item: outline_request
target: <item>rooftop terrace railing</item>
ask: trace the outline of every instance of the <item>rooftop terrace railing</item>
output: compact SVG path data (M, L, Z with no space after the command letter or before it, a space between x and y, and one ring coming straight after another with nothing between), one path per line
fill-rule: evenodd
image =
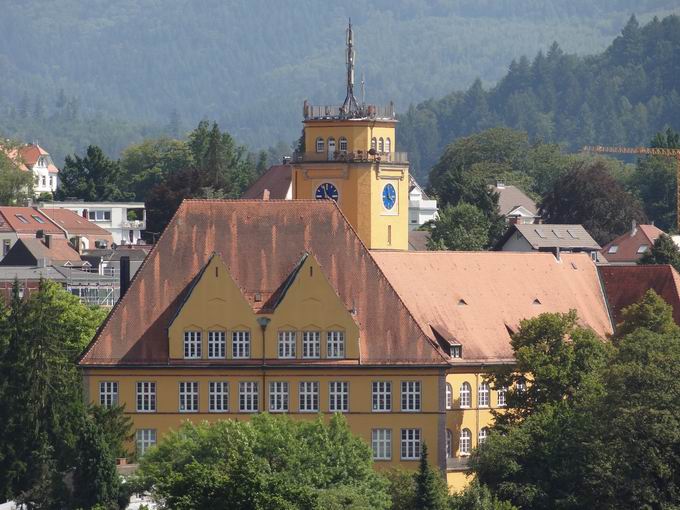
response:
M337 151L331 154L325 152L314 152L296 153L293 158L295 162L301 163L312 162L340 162L363 163L389 163L408 164L408 152L392 152L371 154L366 151L358 151L354 152L342 151Z
M396 114L393 102L386 106L368 105L361 105L356 111L345 111L342 106L332 105L311 105L305 102L303 108L304 120L341 120L345 119L396 120Z

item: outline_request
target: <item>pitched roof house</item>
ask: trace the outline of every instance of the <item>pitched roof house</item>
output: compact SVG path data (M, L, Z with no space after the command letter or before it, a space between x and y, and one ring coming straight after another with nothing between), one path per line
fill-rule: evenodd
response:
M595 260L600 247L582 225L552 224L514 224L509 227L499 241L495 244L494 250L499 251L550 251L554 253L565 252L588 252Z
M647 250L651 249L656 239L665 233L653 225L636 225L634 224L629 232L627 232L613 240L602 248L601 255L611 264L625 264L629 265L636 264L638 260Z
M59 170L54 164L48 152L37 144L25 144L10 152L9 156L13 159L17 161L18 165L21 170L33 173L35 179L34 190L36 197L42 193L54 193L58 187L58 176Z
M81 251L96 247L104 248L113 244L113 239L111 233L73 211L65 208L43 208L39 211L51 220L62 229L69 240L77 241L78 249Z
M499 197L498 205L500 214L505 217L508 223L513 223L529 224L536 223L540 216L538 212L538 207L534 200L527 195L520 189L513 185L505 185L502 181L497 181L496 185L491 187L494 192L498 193Z

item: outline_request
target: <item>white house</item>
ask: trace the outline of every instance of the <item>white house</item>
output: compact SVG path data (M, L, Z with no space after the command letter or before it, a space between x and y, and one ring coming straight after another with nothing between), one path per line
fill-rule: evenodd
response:
M141 234L146 228L146 217L145 204L141 202L94 202L74 201L72 202L54 202L42 205L42 207L57 208L65 208L73 211L111 233L114 243L118 245L133 244L138 244L142 243Z
M11 152L9 156L14 159L21 170L33 172L34 178L34 192L36 197L43 193L53 193L57 190L59 183L59 170L54 164L49 153L37 144L26 144Z
M429 221L436 219L438 210L437 205L437 201L429 198L415 180L411 177L409 189L409 229L414 230Z

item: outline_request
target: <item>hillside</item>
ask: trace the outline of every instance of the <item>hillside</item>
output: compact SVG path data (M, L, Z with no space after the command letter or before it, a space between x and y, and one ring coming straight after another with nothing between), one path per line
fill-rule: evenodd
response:
M301 103L305 98L315 103L334 103L343 98L344 28L350 15L356 27L358 76L365 74L367 99L373 102L395 101L398 110L405 112L410 104L466 88L478 77L489 87L502 77L511 59L536 53L556 40L567 53L590 54L603 50L634 11L642 21L680 11L676 0L570 0L459 0L450 2L417 0L352 0L336 3L307 0L206 0L198 3L187 0L92 0L84 3L78 0L4 0L0 22L0 133L28 140L37 139L52 149L58 159L93 142L115 157L126 144L164 132L189 131L202 117L216 120L239 140L255 149L293 140L299 135Z
M579 56L567 53L556 43L545 53L539 52L532 61L524 57L511 63L507 73L493 88L485 89L479 80L464 92L454 92L438 100L425 101L410 109L401 119L399 134L400 146L409 152L414 173L425 183L428 172L447 144L456 139L494 126L506 126L526 131L531 139L562 143L572 151L584 145L647 145L655 133L669 126L677 129L680 115L680 17L673 15L660 20L655 19L642 27L633 16L622 31L602 53L591 56Z

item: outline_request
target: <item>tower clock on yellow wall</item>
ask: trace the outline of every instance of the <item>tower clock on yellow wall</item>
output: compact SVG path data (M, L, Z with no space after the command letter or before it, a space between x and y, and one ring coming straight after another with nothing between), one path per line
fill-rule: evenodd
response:
M383 205L387 211L391 211L394 207L396 203L397 199L397 194L393 184L388 183L383 187L382 196Z

